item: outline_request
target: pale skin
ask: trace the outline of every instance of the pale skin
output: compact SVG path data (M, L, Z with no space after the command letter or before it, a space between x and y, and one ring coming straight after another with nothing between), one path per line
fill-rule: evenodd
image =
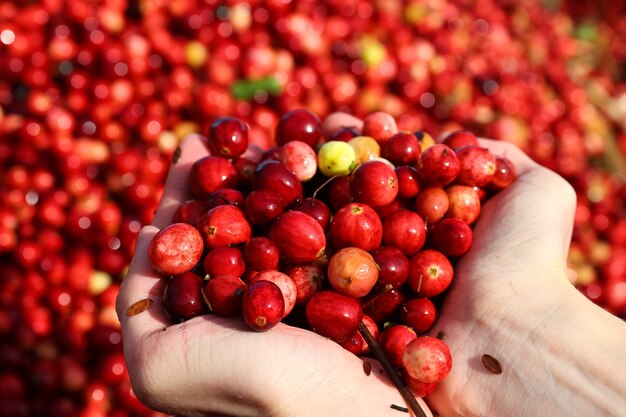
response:
M474 244L457 267L457 274L434 332L444 331L453 356L452 372L425 401L441 416L619 416L626 408L626 324L585 299L566 281L565 262L571 235L575 198L572 188L556 174L537 165L511 144L484 140L480 144L514 161L519 177L516 183L487 202L475 227ZM175 325L167 323L160 299L164 282L151 268L146 255L148 242L159 229L170 223L174 210L188 198L187 176L192 163L208 153L201 137L192 135L183 142L179 161L172 166L154 223L141 231L131 265L120 291L116 308L122 325L126 360L135 394L150 407L180 416L403 416L389 405L405 405L402 397L373 360L374 368L369 376L364 373L362 360L327 339L308 331L281 324L267 333L250 332L241 321L208 315ZM361 127L361 121L345 114L332 114L323 125L327 134L343 126ZM485 369L479 358L486 352L500 361L504 372L496 376ZM149 297L154 302L146 312L130 317L125 313L132 304ZM422 406L430 416L428 406L420 400Z

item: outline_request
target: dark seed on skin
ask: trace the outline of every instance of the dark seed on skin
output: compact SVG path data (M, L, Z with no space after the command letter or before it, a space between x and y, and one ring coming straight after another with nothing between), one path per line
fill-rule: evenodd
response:
M502 372L502 368L498 360L496 359L490 355L486 354L485 353L482 357L482 362L486 369L495 374L501 374Z
M363 361L363 369L365 374L369 376L371 372L372 368L372 367L371 363L367 361Z
M409 412L408 408L394 404L391 404L390 407L391 408L395 410L396 410L407 413Z
M130 307L128 308L127 312L127 316L133 316L141 313L148 309L152 304L154 302L150 299L144 299L135 303Z
M436 337L441 340L445 340L446 335L445 334L443 331L439 331Z

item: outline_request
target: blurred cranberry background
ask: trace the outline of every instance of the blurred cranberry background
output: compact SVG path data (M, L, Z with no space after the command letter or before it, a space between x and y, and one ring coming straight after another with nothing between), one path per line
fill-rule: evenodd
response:
M0 417L43 416L117 417L161 415L142 406L132 394L122 354L120 330L113 304L141 226L151 221L173 153L181 138L191 132L205 133L209 124L220 115L234 115L249 122L251 142L267 147L274 143L274 127L282 112L304 107L323 117L338 109L362 116L379 109L395 116L401 129L424 130L433 135L459 127L519 145L538 162L559 172L575 187L579 198L569 262L569 278L585 295L614 314L626 318L626 185L626 3L617 1L579 2L575 0L328 0L324 1L254 0L76 0L6 1L0 2Z

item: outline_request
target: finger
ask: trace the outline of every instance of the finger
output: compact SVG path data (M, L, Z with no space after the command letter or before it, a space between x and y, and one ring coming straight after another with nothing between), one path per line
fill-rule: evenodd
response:
M322 128L324 137L328 139L332 138L335 133L346 127L355 129L356 131L361 132L363 124L362 120L354 116L347 113L339 112L335 112L326 117L323 123Z
M145 226L141 231L137 240L135 252L127 273L120 287L116 302L116 309L122 328L123 338L133 343L153 331L163 329L168 323L162 308L162 295L165 282L154 270L150 264L148 257L148 245L158 230L155 226ZM137 303L147 299L151 300L152 304L147 310L135 315L129 315L129 308Z
M194 162L201 158L209 155L206 143L206 138L197 134L191 134L184 138L177 152L180 152L172 163L168 175L161 200L158 208L155 214L152 224L160 229L172 223L172 217L177 208L186 200L190 197L189 190L189 173Z

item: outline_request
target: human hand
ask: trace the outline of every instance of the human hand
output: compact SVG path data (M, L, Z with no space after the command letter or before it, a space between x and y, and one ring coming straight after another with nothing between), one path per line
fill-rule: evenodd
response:
M153 271L148 261L147 248L152 237L163 227L169 224L177 207L188 198L188 175L193 162L208 154L204 138L196 135L184 139L179 160L170 169L161 203L152 225L142 228L128 273L122 284L117 302L117 312L122 325L125 356L134 392L143 403L155 409L180 416L390 416L397 417L398 411L391 409L390 404L404 405L402 398L375 361L369 377L364 373L362 360L345 350L337 344L310 331L281 324L264 333L255 333L239 321L214 315L204 315L173 326L166 319L161 301L165 280ZM135 302L150 298L154 302L148 310L129 317L127 311Z
M443 331L453 357L452 371L426 399L432 410L442 416L532 416L539 415L562 416L575 412L579 415L613 415L623 408L624 375L619 376L613 365L626 355L624 325L581 296L566 279L566 260L572 232L575 203L575 194L571 186L555 173L535 163L515 146L504 142L481 139L479 143L497 155L506 157L512 161L519 173L516 182L490 199L483 207L474 229L472 246L455 267L456 276L447 295L432 335ZM333 115L326 122L334 128L343 125L361 129L362 121L343 115ZM493 375L482 363L482 354L494 356L504 368L503 374Z

